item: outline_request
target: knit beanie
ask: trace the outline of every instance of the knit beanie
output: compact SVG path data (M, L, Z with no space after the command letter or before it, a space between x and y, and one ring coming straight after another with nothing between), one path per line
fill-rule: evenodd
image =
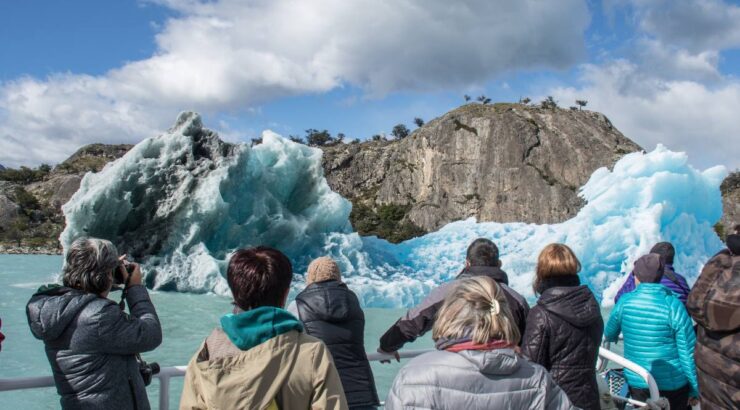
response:
M639 279L640 283L659 283L661 280L664 272L665 264L663 257L660 255L655 253L651 253L641 257L635 262L633 271L636 278Z
M324 256L325 257L320 257L314 260L309 264L306 276L306 286L316 282L321 282L331 280L341 281L341 275L340 270L336 262L332 258Z

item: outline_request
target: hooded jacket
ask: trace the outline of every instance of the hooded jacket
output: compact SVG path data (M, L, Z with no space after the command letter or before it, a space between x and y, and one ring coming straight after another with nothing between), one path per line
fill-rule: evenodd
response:
M380 406L372 372L364 347L364 336L365 318L356 295L343 283L335 280L330 280L311 284L296 296L296 309L299 317L305 328L306 333L323 341L330 351L339 374L349 407Z
M29 325L34 336L43 341L63 409L135 409L144 410L150 408L144 383L134 354L155 349L162 341L161 327L153 305L144 286L135 285L128 288L126 298L131 314L124 313L114 301L92 294L65 287L55 286L41 288L29 301L26 309Z
M188 364L179 409L253 409L260 410L277 408L282 409L346 409L347 405L338 374L327 348L321 341L302 332L302 326L294 317L284 310L272 307L262 307L225 316L221 320L222 328L215 329L201 346Z
M695 336L691 319L682 303L669 289L658 283L641 283L635 290L623 296L615 306L606 327L604 336L607 341L617 342L620 331L624 337L624 354L626 358L640 365L653 375L660 390L677 390L689 384L691 397L698 397L698 391L694 353ZM629 385L634 388L648 388L646 382L637 374L625 369L625 377Z
M508 286L508 274L498 267L490 266L471 266L462 271L455 280L444 283L432 290L428 296L418 305L410 310L387 330L380 338L380 350L387 352L393 352L399 350L405 343L412 342L432 329L437 312L441 307L447 295L452 289L457 279L475 276L488 276L495 280L503 290L512 314L521 335L525 330L526 319L529 312L529 306L525 298Z
M600 403L595 368L604 325L598 303L587 286L555 286L544 290L536 305L531 310L527 319L527 326L523 338L522 350L532 361L541 365L548 370L555 381L566 393L575 406L585 409L600 409Z
M726 249L708 261L690 293L687 304L688 311L697 323L697 339L695 355L700 389L701 408L706 410L736 408L740 408L740 256L734 256Z
M386 410L405 409L464 409L468 410L487 409L570 409L574 408L566 395L556 384L544 368L531 362L518 354L512 349L496 349L487 351L467 350L456 353L445 351L436 351L424 354L413 359L400 370L386 399L385 406Z
M663 276L661 279L660 283L676 294L676 295L683 304L686 304L687 298L690 291L690 288L685 278L681 275L674 271L673 265L669 264L666 264ZM625 294L633 291L636 287L636 285L634 273L630 273L628 277L618 292L615 297L615 303Z

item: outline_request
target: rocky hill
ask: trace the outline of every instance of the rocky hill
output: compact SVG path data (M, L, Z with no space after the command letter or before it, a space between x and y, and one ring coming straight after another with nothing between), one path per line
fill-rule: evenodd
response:
M403 140L390 142L375 141L358 144L340 144L325 149L324 164L326 176L331 187L354 203L352 222L356 230L363 234L375 234L393 241L400 241L418 234L436 230L450 222L474 216L479 221L546 223L561 222L575 215L583 204L576 191L598 167L611 166L625 154L642 149L621 134L604 115L596 112L541 108L519 104L467 104L428 123Z
M720 189L722 193L723 201L723 214L722 218L716 227L719 234L723 236L733 231L734 227L740 224L740 171L735 171L727 176L721 185Z
M69 158L53 168L43 165L34 170L27 168L0 170L0 252L37 253L59 253L58 238L64 227L64 217L61 211L61 206L68 201L77 190L85 173L100 171L107 163L124 155L133 145L114 145L92 144L83 147Z
M642 149L617 130L604 115L596 112L544 108L517 104L467 104L429 122L401 140L342 143L322 147L324 172L330 187L353 202L351 221L355 230L364 235L375 235L397 242L438 229L449 222L474 217L481 221L548 223L562 222L575 215L583 204L576 191L598 167L613 165L622 155ZM97 172L109 162L123 156L132 146L92 144L82 148L68 159L54 168L43 166L36 169L0 170L0 252L59 252L58 236L65 226L61 207L79 187L82 176L87 172ZM740 173L730 174L722 186L725 213L717 231L726 230L740 221Z

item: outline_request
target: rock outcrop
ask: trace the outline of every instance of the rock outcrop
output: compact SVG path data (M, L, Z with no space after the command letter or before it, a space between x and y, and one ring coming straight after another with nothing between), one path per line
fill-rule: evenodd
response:
M330 187L354 203L352 218L354 228L363 234L376 234L393 241L400 241L419 234L436 230L449 222L474 217L479 221L546 223L562 222L575 215L583 204L576 192L595 170L604 166L610 167L625 154L642 149L622 135L602 113L541 108L518 104L468 104L427 123L403 140L390 142L376 141L353 144L340 144L325 148L324 169Z
M740 171L735 171L727 176L721 185L720 189L722 193L723 201L723 215L718 225L718 233L722 236L733 233L734 227L740 224Z
M10 180L0 180L0 253L58 253L60 250L58 238L64 227L64 218L61 208L79 188L83 176L88 172L98 172L109 162L121 157L134 146L125 144L117 145L91 144L81 148L69 158L52 169L42 166L35 170L23 169L17 170L3 169L3 177Z

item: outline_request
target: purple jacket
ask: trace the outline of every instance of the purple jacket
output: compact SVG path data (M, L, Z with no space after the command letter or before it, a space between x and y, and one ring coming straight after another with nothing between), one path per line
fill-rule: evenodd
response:
M660 283L670 289L679 299L685 306L690 289L685 278L681 275L675 272L672 265L666 263L665 268L665 272ZM614 302L616 303L622 295L633 291L636 287L634 274L631 272L627 279L616 295ZM671 279L671 277L675 279L675 281Z

